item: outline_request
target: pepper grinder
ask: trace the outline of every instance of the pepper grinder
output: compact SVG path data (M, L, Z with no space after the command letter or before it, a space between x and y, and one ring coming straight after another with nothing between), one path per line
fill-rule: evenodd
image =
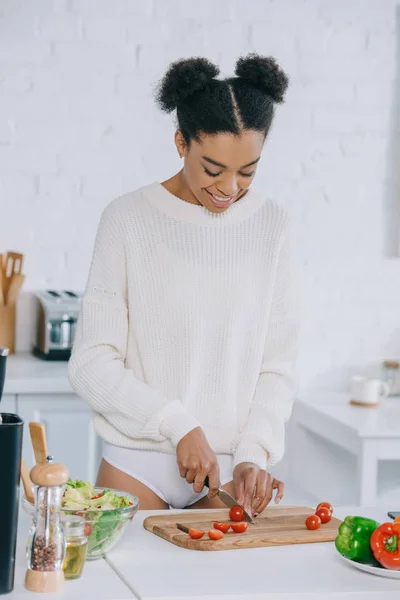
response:
M36 516L31 528L27 544L27 557L28 567L25 578L25 586L28 590L41 593L58 591L62 588L64 581L63 565L66 548L66 542L60 519L62 497L65 485L68 479L68 473L63 464L54 463L52 457L48 457L45 463L36 464L30 472L30 476L35 488L35 502Z

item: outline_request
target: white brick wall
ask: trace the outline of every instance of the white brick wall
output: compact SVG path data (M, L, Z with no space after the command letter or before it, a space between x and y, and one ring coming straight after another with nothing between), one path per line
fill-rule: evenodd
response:
M299 365L302 386L343 386L349 373L365 369L375 369L383 357L400 357L400 260L393 257L400 225L400 183L398 173L400 154L400 89L399 10L397 0L204 0L200 2L179 0L0 0L0 249L18 249L26 252L27 291L46 286L84 287L98 218L105 205L120 193L171 175L179 165L173 146L171 120L157 111L151 97L152 86L171 60L190 55L205 55L219 62L224 72L231 74L237 54L253 50L275 55L289 73L292 81L286 104L278 110L275 126L267 145L256 184L271 196L291 206L297 231L297 251L302 270L304 319ZM27 346L27 316L20 314L19 348Z

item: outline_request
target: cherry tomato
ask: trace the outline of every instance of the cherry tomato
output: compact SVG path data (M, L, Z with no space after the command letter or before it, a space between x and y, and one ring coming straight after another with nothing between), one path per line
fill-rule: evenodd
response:
M394 519L394 523L400 523L400 516L399 516Z
M321 525L321 520L319 516L314 514L315 515L310 515L306 520L305 522L306 526L309 530L318 530Z
M239 522L232 524L231 525L232 530L236 533L242 533L246 531L249 523L241 521L243 522Z
M214 529L218 530L225 534L229 529L232 526L228 523L224 523L216 522L213 524L214 528Z
M204 535L205 532L203 531L191 528L189 530L189 536L193 539L201 539Z
M332 516L332 515L331 511L327 508L326 507L322 507L317 510L315 514L318 516L323 524L327 523L331 520Z
M320 503L319 503L316 509L316 511L320 509L321 508L327 508L333 515L333 508L331 504L327 502L322 502Z
M236 505L231 508L229 512L229 517L231 520L236 522L243 521L244 517L244 511L240 506Z
M85 526L84 531L84 535L87 537L91 534L92 530L92 526L88 523L86 523Z
M224 533L222 531L214 529L211 529L208 533L209 538L212 540L219 540L223 538L224 537Z

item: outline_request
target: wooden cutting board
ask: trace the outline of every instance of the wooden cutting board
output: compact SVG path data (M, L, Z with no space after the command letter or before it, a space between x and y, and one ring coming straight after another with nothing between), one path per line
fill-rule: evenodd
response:
M228 510L224 509L194 513L189 510L178 514L152 516L145 519L144 526L147 530L174 544L187 549L207 551L214 550L227 550L273 546L334 541L341 521L335 518L315 531L309 531L305 525L306 517L314 513L315 509L292 506L267 508L261 515L257 517L255 525L249 524L247 531L242 534L234 534L231 529L222 540L214 541L209 539L207 533L215 521L229 521ZM176 528L176 522L184 525L205 531L205 536L199 540L192 540L188 534L182 532Z

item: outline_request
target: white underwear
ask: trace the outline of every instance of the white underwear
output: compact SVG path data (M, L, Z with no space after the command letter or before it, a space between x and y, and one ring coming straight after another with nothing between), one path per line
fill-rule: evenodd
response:
M146 450L130 449L115 446L103 441L103 458L106 462L137 480L150 489L172 508L181 509L188 507L207 495L208 491L205 487L201 493L196 493L193 488L193 484L188 484L180 475L175 455ZM233 480L233 456L225 454L217 455L220 471L220 481L223 486Z

